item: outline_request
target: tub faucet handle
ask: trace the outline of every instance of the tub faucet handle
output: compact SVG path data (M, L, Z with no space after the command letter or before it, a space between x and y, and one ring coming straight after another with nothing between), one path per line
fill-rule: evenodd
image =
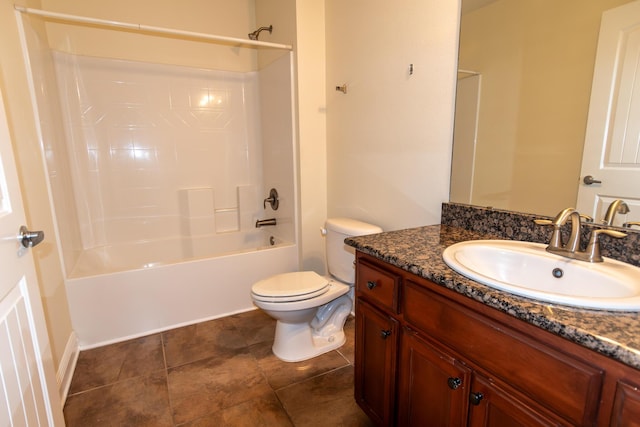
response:
M269 197L265 199L264 198L263 207L265 210L268 202L273 210L277 210L279 206L279 198L277 190L274 188L270 189Z

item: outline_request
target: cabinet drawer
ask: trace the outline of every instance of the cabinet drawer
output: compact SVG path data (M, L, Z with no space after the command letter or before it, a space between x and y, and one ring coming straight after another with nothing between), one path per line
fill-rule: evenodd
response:
M463 357L486 370L489 376L494 376L576 425L591 425L596 418L603 377L603 371L584 362L538 342L517 331L458 305L454 302L416 283L406 280L403 290L403 310L405 319L428 336L447 345Z
M378 306L396 313L398 304L397 299L399 283L401 279L399 275L390 272L365 261L359 260L357 266L356 289L358 296L363 297Z

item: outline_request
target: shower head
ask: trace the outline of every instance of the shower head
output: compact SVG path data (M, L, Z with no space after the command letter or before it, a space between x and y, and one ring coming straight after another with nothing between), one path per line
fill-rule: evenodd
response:
M267 30L271 35L273 27L271 24L270 26L266 27L261 27L251 33L248 34L249 39L254 40L258 40L258 37L261 31Z

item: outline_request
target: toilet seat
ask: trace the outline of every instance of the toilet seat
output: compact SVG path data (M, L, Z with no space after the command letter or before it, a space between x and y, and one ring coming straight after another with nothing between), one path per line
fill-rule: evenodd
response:
M252 287L252 295L255 300L267 302L282 302L280 303L292 302L310 299L322 295L328 291L330 287L330 283L328 279L323 277L312 271L304 271L279 274L257 282Z

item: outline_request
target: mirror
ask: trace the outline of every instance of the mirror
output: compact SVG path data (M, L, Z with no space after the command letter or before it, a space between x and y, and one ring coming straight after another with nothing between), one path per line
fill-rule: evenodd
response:
M458 82L450 201L552 216L561 210L576 203L596 48L602 12L629 2L631 0L562 0L462 0Z

